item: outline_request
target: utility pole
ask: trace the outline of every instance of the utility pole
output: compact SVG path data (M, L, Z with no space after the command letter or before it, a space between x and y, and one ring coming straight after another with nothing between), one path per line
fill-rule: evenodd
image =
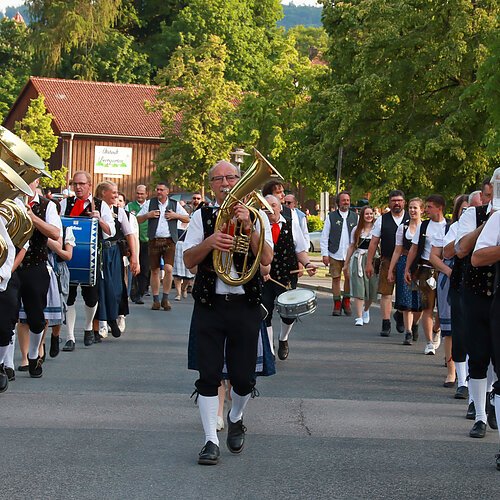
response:
M340 191L340 187L341 171L342 167L343 151L343 144L341 143L338 154L338 160L336 178L336 195L338 195Z

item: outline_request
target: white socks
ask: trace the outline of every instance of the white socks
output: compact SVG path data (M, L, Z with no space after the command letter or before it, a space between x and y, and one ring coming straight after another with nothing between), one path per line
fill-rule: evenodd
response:
M93 329L93 321L97 308L97 303L94 307L90 307L86 305L84 306L85 314L85 321L84 330L87 331L92 331Z
M232 407L230 412L229 417L232 423L237 422L242 419L243 413L246 406L252 394L248 394L244 396L241 396L235 393L233 388L231 388Z
M13 334L14 333L10 343L8 347L8 349L3 362L5 366L14 369L14 354L15 346L16 334L14 330Z
M218 396L209 397L200 395L198 395L198 404L203 427L205 434L205 443L210 441L219 446L219 441L217 435L217 416L219 404L219 400Z
M76 306L74 305L70 305L72 306L68 306L66 315L67 335L67 341L71 340L74 342L75 340L74 331L76 320Z
M287 341L288 339L288 337L294 324L295 323L288 325L282 322L281 323L281 331L279 336L279 340L282 341Z
M266 326L271 352L274 356L275 355L273 341L273 328L272 326Z
M3 364L8 352L9 347L8 345L6 346L0 346L0 365Z
M28 358L32 360L36 360L38 357L39 348L41 343L43 332L43 331L39 333L33 333L30 329L29 334L29 343Z
M455 368L457 375L457 386L460 387L464 386L466 387L468 386L467 377L468 372L467 363L465 362L455 362Z
M475 379L469 378L469 393L471 397L474 402L476 413L475 422L481 421L485 423L487 421L485 408L486 402L486 397L487 379Z
M496 381L497 379L494 367L491 361L490 362L487 373L487 392L492 392L493 390L493 385Z

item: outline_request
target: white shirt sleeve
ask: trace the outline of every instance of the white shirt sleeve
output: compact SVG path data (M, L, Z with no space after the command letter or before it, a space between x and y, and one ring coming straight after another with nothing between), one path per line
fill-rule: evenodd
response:
M198 245L204 240L204 235L202 219L201 214L201 210L198 210L193 213L186 235L183 247L184 251L185 251Z
M50 200L47 206L45 218L45 222L46 222L58 228L60 232L60 237L63 234L62 223L55 203Z
M412 239L412 244L414 244L418 245L420 236L420 230L422 223L419 223L419 224Z
M496 211L490 216L476 242L475 246L474 251L484 248L496 246L500 246L500 211Z
M137 219L135 215L129 212L129 221L131 228L133 234L138 235L139 233L139 225Z
M454 241L455 241L457 233L458 225L458 221L455 221L450 227L446 235L444 236L443 241L443 247L445 247L450 243Z
M145 215L149 210L150 200L147 200L142 206L136 216L139 217L137 216Z
M107 235L107 234L103 232L104 240L113 237L116 233L116 229L113 214L109 206L106 202L102 201L100 214L101 213L102 220L109 225L111 234Z
M298 220L292 219L292 231L296 254L304 251L308 251L308 246L303 234L300 224ZM266 215L266 219L268 219L267 217Z
M66 226L64 245L66 244L70 244L71 246L76 247L76 239L73 232L73 228L72 226L68 226L67 228Z
M189 215L187 211L184 208L179 202L177 202L176 207L176 213L180 215Z
M120 222L123 234L126 236L134 233L133 232L133 231L125 210L119 206L118 211L118 221Z
M457 243L466 235L470 233L476 229L476 211L475 207L469 207L460 217L455 241Z
M375 220L371 233L373 237L374 236L380 238L381 234L382 219L382 215Z
M320 239L320 244L321 254L324 258L324 256L329 256L328 246L330 231L330 218L328 215L325 219L323 228Z
M4 263L0 268L0 291L2 292L6 290L9 281L11 276L12 268L15 259L16 253L15 248L10 238L3 222L3 218L0 218L0 235L4 240L7 246L7 255L6 259Z

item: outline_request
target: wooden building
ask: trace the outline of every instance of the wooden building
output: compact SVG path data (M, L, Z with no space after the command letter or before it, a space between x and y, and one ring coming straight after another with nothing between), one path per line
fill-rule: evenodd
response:
M62 165L68 168L70 180L74 171L81 170L88 171L93 177L94 186L103 180L113 180L129 198L138 184L150 185L151 172L155 169L154 160L163 141L161 137L161 112L146 112L145 102L155 102L158 87L154 86L31 77L20 94L3 123L6 128L13 131L15 122L20 120L24 117L31 100L43 94L47 111L54 116L52 124L54 132L59 138L59 144L49 163L51 169L59 169Z

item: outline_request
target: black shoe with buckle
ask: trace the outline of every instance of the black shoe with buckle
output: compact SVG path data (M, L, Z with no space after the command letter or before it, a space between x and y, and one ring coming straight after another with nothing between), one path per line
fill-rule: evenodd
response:
M91 330L87 331L86 329L84 332L84 345L86 346L90 346L93 344L94 340L93 331Z
M50 347L49 352L50 357L52 358L56 357L59 353L59 336L57 336L51 335Z
M121 332L119 328L116 320L109 320L108 322L109 328L110 326L111 332L113 337L117 338L121 336Z
M14 381L15 381L15 370L12 368L4 366L4 369L9 381L9 382Z
M396 323L396 328L399 333L404 333L405 331L403 316L403 313L399 311L395 311L393 315L393 317Z
M287 359L289 352L288 341L281 341L280 339L279 343L278 352L278 356L280 360L284 360Z
M467 386L459 386L456 391L454 397L456 399L467 399L468 397L468 390Z
M211 441L208 441L202 449L200 453L199 452L198 464L203 465L216 465L218 462L220 454L219 446L215 444Z
M8 388L8 384L9 380L7 375L3 364L0 364L0 393L5 392Z
M28 358L29 368L29 373L31 378L38 378L42 377L43 370L42 369L42 364L43 362L40 357L35 358L37 359L32 359Z
M486 434L486 423L485 423L481 421L477 421L472 428L469 433L469 436L473 438L484 438Z
M389 319L383 319L382 322L382 330L381 328L380 336L385 337L389 337L391 333L391 323Z
M472 401L469 405L466 414L466 419L471 420L475 420L476 413L475 406L474 402Z
M75 350L75 342L72 340L68 340L65 344L62 350L65 352L71 352Z
M242 419L234 423L231 421L229 416L230 412L228 412L227 419L228 426L227 433L227 446L230 452L236 454L240 453L242 450L244 445L246 428L243 424Z

